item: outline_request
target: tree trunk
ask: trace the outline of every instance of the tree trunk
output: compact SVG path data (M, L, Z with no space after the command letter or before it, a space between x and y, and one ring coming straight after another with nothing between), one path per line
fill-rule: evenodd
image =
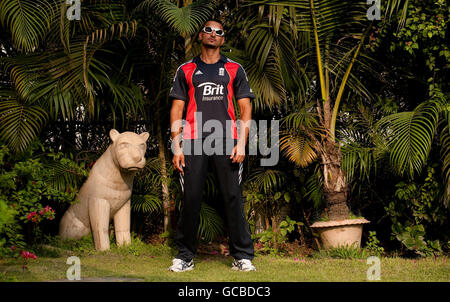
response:
M264 232L265 227L264 216L262 212L257 210L255 212L255 225L254 232L255 234L259 234L263 232Z
M170 209L170 220L172 229L174 230L176 229L177 215L176 202L174 193L173 190L171 194Z
M171 228L170 219L170 195L168 185L168 179L166 167L166 163L165 144L163 138L160 124L161 122L158 107L156 113L157 135L159 152L158 155L161 165L161 176L163 180L162 183L163 206L164 220L164 232L168 232Z
M273 243L274 249L278 249L278 223L277 218L276 216L272 216L271 221L272 219L272 223L273 239Z
M342 158L341 153L334 142L329 140L325 142L325 151L322 156L324 187L324 195L328 205L327 210L328 218L331 220L344 220L349 218L349 209L346 203L347 199L348 187L344 171L341 168L341 160Z
M268 230L270 226L270 224L269 219L267 215L264 216L265 226L265 230Z
M191 56L191 51L192 47L191 40L192 40L191 36L187 35L185 38L185 59L188 60Z
M159 134L159 156L161 163L161 172L163 180L162 185L163 201L164 223L164 230L165 232L170 230L171 226L170 221L170 198L168 184L168 180L166 168L166 160L165 156L164 143Z

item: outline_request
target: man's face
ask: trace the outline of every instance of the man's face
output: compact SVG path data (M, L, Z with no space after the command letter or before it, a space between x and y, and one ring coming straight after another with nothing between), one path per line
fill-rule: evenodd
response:
M224 36L220 36L216 35L216 33L214 30L210 33L206 33L202 31L201 31L199 35L199 39L204 47L211 48L217 48L223 45L223 44L225 40ZM204 27L208 27L206 26L223 30L223 28L221 24L213 21L208 21L205 25Z

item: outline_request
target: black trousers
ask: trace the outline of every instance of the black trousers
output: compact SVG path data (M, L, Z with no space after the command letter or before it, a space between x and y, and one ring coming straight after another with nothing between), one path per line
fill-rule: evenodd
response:
M185 261L189 261L195 257L197 248L198 240L199 215L202 201L202 194L208 170L208 165L211 161L220 192L223 197L226 220L229 230L229 245L230 255L237 259L247 259L252 260L254 256L254 250L249 228L244 212L241 185L243 163L232 163L232 159L229 158L232 150L237 141L233 140L216 139L209 145L213 146L216 151L211 154L211 150L202 148L204 140L200 139L188 140L183 141L183 149L185 160L184 175L180 174L180 180L183 190L184 197L182 206L181 215L178 221L175 237L175 242L179 251L177 258L181 259Z

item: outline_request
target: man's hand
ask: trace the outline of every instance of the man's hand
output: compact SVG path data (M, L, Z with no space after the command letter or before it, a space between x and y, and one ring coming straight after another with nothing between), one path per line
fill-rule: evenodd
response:
M172 162L174 166L174 169L178 171L184 175L184 172L183 167L185 167L185 162L184 155L181 151L173 156ZM180 164L181 162L181 166Z
M180 140L182 129L182 118L185 101L177 99L172 100L172 107L170 112L170 116L171 132L172 142L171 147L174 154L172 161L174 169L184 174L183 168L185 165L184 155L182 151L180 144ZM181 161L181 166L179 165Z
M245 143L237 143L239 144L235 145L231 154L230 159L234 159L232 161L232 163L240 163L244 161L245 157Z

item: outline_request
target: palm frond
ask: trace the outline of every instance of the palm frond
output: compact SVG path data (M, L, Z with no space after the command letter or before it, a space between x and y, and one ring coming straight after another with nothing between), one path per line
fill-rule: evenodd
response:
M94 95L99 92L94 92L94 87L96 83L100 86L109 86L113 95L112 103L122 108L137 110L137 104L142 105L141 94L136 86L128 84L122 84L123 80L117 75L109 76L111 65L96 57L96 53L108 42L132 37L136 34L137 24L135 20L128 22L122 22L105 29L97 29L83 39L76 38L72 41L70 54L60 50L26 56L19 56L4 59L5 69L9 71L16 90L21 99L28 100L35 100L44 99L44 103L48 105L51 113L55 116L61 113L64 118L72 118L74 107L83 104L87 112L92 115L96 112L94 102ZM133 102L136 97L138 102Z
M310 101L304 104L294 112L291 113L285 117L281 121L281 126L285 127L285 128L294 130L299 131L306 129L310 131L315 134L319 134L321 128L320 127L317 113L313 109L313 105Z
M285 175L282 171L270 169L266 170L260 169L255 169L249 176L248 182L252 182L258 190L266 194L275 192L285 184Z
M388 15L390 20L395 13L402 12L400 13L399 24L399 28L403 27L405 23L408 9L409 0L389 0L385 2L386 9L385 14L386 18Z
M425 163L431 148L431 145L438 122L440 107L439 103L433 100L425 102L418 106L413 111L398 113L382 118L377 126L385 133L387 139L390 152L390 162L396 172L400 175L408 174L411 178L415 172L419 172Z
M163 181L161 166L161 159L158 157L149 157L143 170L139 174L143 181L145 183L155 189L155 193L160 192ZM170 162L166 162L166 171L170 174L169 172L174 170L170 166ZM169 176L167 180L170 187L173 182ZM178 181L174 182L178 184ZM147 187L147 190L151 189Z
M25 150L28 145L35 139L47 121L47 113L40 107L36 105L30 105L26 103L19 102L17 99L5 98L2 97L0 103L0 139L6 142L16 153Z
M133 20L129 22L122 22L112 25L108 28L94 30L90 35L87 35L83 45L83 66L82 64L84 86L89 100L88 107L91 114L94 112L94 90L91 83L89 80L89 76L95 80L95 75L90 69L97 68L98 71L104 72L104 68L99 67L101 60L95 60L94 57L95 52L101 48L107 42L124 38L131 38L136 34L137 26L137 20Z
M204 190L207 197L212 199L213 198L218 194L217 182L215 177L213 173L208 173L205 183L205 190Z
M196 1L184 6L179 7L174 3L167 0L144 0L135 10L136 12L141 11L156 12L177 32L182 36L185 37L189 36L195 33L198 29L213 13L213 6L211 2L207 1Z
M313 202L313 206L317 209L321 207L324 203L324 199L322 198L323 194L322 190L323 186L323 176L318 165L317 165L314 171L308 178L305 183L306 189L306 195L309 200Z
M376 171L377 155L375 147L365 147L360 145L356 142L352 142L352 143L344 145L341 150L342 154L342 159L341 166L345 173L347 178L348 182L350 182L355 179L365 179L369 181L372 170Z
M120 74L118 74L108 77L101 75L97 75L96 79L101 87L104 91L107 96L111 95L111 100L110 104L111 110L115 115L117 110L120 112L120 116L124 117L128 115L135 116L138 112L142 113L143 109L144 102L142 93L139 87L130 82L125 81Z
M443 173L443 177L446 182L446 194L447 196L446 201L450 200L450 107L445 108L443 113L443 117L440 121L440 128L441 126L440 137L441 158L443 165L442 169Z
M286 99L286 91L284 86L283 79L280 75L281 71L280 66L277 62L276 58L273 54L268 57L262 70L259 69L259 64L254 61L255 59L249 55L238 51L232 48L233 51L227 54L228 57L242 64L247 74L250 86L253 90L257 98L251 102L257 110L266 107L266 106L270 108Z
M207 242L211 241L224 233L224 224L223 220L214 208L202 202L200 212L200 222L198 230L198 236Z
M47 0L2 0L0 3L0 20L3 26L7 28L11 31L13 41L19 51L30 52L35 51L40 45L44 37L48 32L53 15L53 7Z
M376 73L373 67L378 62L374 62L369 57L358 54L358 57L352 56L355 52L355 47L349 49L348 47L342 46L338 47L334 47L327 52L327 65L326 69L338 79L343 77L347 70L346 69L352 64L352 60L354 57L354 65L353 70L357 68L359 69L361 73L368 74L376 74ZM358 74L349 73L345 84L349 87L352 93L368 99L373 99L373 97L369 90L362 84ZM336 90L340 88L338 85L334 85L334 89ZM367 63L370 59L372 64Z
M313 149L313 144L310 138L303 132L294 132L283 132L280 139L280 148L283 153L289 160L302 167L305 167L312 163L317 157L317 153Z
M74 162L62 161L52 161L44 163L44 167L49 173L45 176L45 180L48 185L59 191L64 192L68 190L75 191L79 189L82 181L88 176L88 171L83 167L77 166Z
M236 44L241 44L242 39L245 43L243 52L231 47L232 51L228 54L232 59L241 63L244 67L248 76L249 82L257 97L253 102L255 109L267 107L271 108L282 103L287 101L287 95L288 91L296 94L298 90L305 91L305 73L297 61L296 45L299 34L292 29L296 27L291 18L284 18L285 11L293 11L291 10L278 9L281 7L271 7L267 16L262 17L258 17L256 10L243 10L237 17L237 27L242 38L236 41Z
M313 17L313 11L315 16L316 28L320 44L326 39L330 38L330 33L335 31L350 30L361 25L361 23L367 20L366 11L367 13L367 6L366 1L338 0L290 0L280 1L271 0L261 1L255 0L253 1L247 1L248 5L256 5L260 6L264 5L282 7L286 9L295 9L295 20L297 21L296 28L300 31L312 32L314 30ZM285 13L285 18L291 16L292 13Z
M302 167L305 167L311 163L318 157L315 149L316 145L311 136L320 135L321 131L317 114L313 110L313 104L306 102L299 109L283 118L280 125L287 130L280 131L280 147L284 154L289 160Z
M162 201L158 196L149 194L145 195L141 195L133 194L131 198L131 209L134 211L148 214L149 213L157 212L158 211L162 211Z

